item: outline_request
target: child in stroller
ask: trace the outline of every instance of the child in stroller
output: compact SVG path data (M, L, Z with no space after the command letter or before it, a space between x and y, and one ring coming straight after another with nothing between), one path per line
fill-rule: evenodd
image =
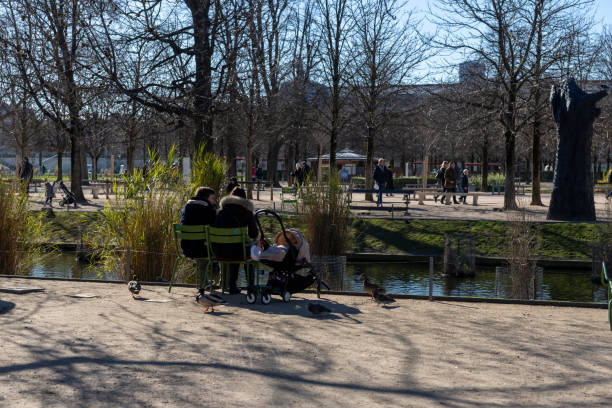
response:
M260 293L262 304L270 304L272 294L280 295L283 301L287 302L291 299L291 295L302 291L316 283L317 294L319 298L322 286L329 290L329 286L315 275L310 264L310 248L300 231L293 229L285 229L281 217L273 211L265 209L256 211L255 216L261 239L251 250L252 258L274 269L270 272L267 284L262 286L254 285L248 288L247 301L250 305L255 302ZM277 234L273 245L266 240L259 218L267 215L273 216L279 223L282 231ZM305 271L307 274L299 274L298 271Z
M67 205L74 204L74 208L77 208L77 203L76 196L67 188L63 182L64 181L60 181L59 183L59 187L63 195L63 197L59 204L61 206Z

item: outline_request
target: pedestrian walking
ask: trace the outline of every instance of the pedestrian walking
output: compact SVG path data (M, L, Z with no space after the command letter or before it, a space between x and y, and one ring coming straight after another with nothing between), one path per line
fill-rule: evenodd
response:
M461 192L468 193L469 187L469 171L468 169L464 169L461 176L460 183ZM460 201L463 200L463 204L467 204L467 195L465 194L460 197Z
M437 182L437 186L443 193L444 189L444 176L447 166L448 168L448 163L447 161L443 161L439 169L437 169L435 177L436 177ZM440 194L438 194L434 196L435 203L437 201ZM442 193L442 197L440 201L442 205L445 198L445 197Z
M47 181L46 183L45 181L45 201L44 205L45 205L49 204L51 208L52 206L52 199L53 199L55 195L55 191L54 186L55 188L55 182L52 184Z
M29 192L29 185L32 179L33 175L33 167L29 160L27 156L23 158L19 171L19 175L20 181L25 186L27 194Z
M385 185L386 184L385 169L385 164L383 158L379 158L378 163L374 170L373 178L376 184L374 189L377 189L377 207L382 207L382 203Z
M388 192L393 190L394 189L393 176L393 170L391 165L390 165L385 169L386 187L385 185L386 192L387 190L386 196L393 196L392 192L390 193Z
M261 190L261 185L263 182L264 175L263 168L261 163L259 163L257 167L256 174L255 172L257 182L259 183L257 188Z
M455 162L451 162L450 166L446 169L444 177L444 192L449 193L451 192L455 194L457 187L456 180L457 182L457 174L455 168L456 167ZM456 198L456 195L453 194L453 204L459 204ZM448 204L448 199L447 202Z

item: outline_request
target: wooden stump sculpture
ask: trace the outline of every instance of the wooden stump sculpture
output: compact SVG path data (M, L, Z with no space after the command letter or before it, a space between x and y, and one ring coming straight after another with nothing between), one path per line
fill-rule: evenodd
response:
M554 180L554 184L547 219L552 220L596 220L593 190L593 175L590 168L592 151L593 122L601 112L600 108L596 107L596 103L607 95L607 91L603 90L590 94L579 88L574 79L562 81L561 86L553 85L550 98L553 116L557 125L558 135L558 142Z

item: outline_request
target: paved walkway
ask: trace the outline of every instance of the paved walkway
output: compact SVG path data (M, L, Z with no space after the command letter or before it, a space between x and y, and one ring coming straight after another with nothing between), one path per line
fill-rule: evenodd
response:
M443 205L429 197L423 205L419 205L417 199L410 199L408 218L447 219L480 220L506 220L510 217L515 216L513 212L503 212L503 195L483 194L478 200L478 206L473 206L470 197L467 205L460 204ZM365 200L365 194L355 193L352 204L354 214L363 217L380 217L391 218L391 209L393 209L393 218L406 218L404 211L406 207L402 196L397 194L392 197L384 197L384 206L382 210L376 209L374 203ZM520 207L526 208L529 215L534 221L545 221L551 194L542 194L543 206L529 206L531 199L530 195L517 195L517 202ZM260 201L254 200L255 208L272 208L277 210L281 209L280 194L280 189L275 189L274 201L270 201L270 191L267 189L260 192ZM89 204L79 204L78 211L98 211L102 209L107 201L103 193L97 199L93 199L90 188L85 186L85 194ZM595 193L596 214L599 220L612 220L612 210L607 203L604 193ZM41 209L45 200L41 192L30 195L34 210ZM54 207L63 211L70 211L74 208L58 207L58 201L56 198ZM294 211L294 205L285 203L284 211Z
M551 307L402 300L387 308L371 303L366 297L328 296L319 301L335 310L328 318L312 318L305 305L313 298L307 295L285 304L276 298L269 306L242 304L240 295L232 297L229 306L219 307L215 314L205 314L193 300L193 289L175 288L170 296L164 287L144 287L142 296L151 300L172 299L168 304L133 300L124 284L42 281L0 278L0 286L31 285L44 287L46 292L23 295L0 293L0 407L245 407L514 407L609 407L612 396L612 343L605 310ZM87 292L99 297L79 300L65 295Z

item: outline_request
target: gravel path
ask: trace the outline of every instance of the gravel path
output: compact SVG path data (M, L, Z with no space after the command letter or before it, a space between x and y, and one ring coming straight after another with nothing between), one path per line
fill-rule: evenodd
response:
M170 296L164 287L145 287L141 296L156 300L172 299L168 304L133 300L123 284L46 281L0 278L0 286L44 286L45 292L22 295L0 293L0 407L188 407L199 406L232 407L248 406L259 407L287 406L296 407L506 407L609 407L612 396L612 338L605 310L401 300L391 307L377 306L364 297L329 296L319 301L335 311L326 318L312 318L305 306L312 296L301 296L285 305L276 298L271 305L245 305L239 295L231 297L229 306L219 307L214 314L206 314L193 300L193 288L175 288ZM78 300L66 295L89 292L99 297Z

